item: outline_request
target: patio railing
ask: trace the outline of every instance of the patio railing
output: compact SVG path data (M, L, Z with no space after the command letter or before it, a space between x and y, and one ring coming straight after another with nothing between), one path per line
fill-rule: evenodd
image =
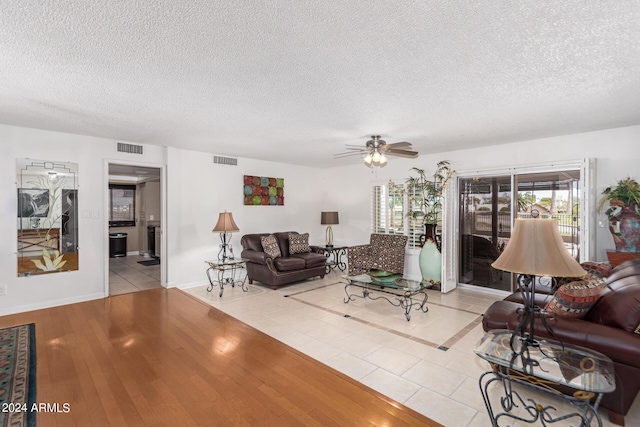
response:
M560 234L564 236L568 236L577 235L579 230L579 217L571 214L559 214L553 215L545 214L541 214L540 218L551 218L557 220ZM492 212L471 212L467 214L471 216L471 221L472 229L469 234L491 235L492 227ZM497 219L498 235L502 237L507 237L511 234L510 212L498 212ZM530 213L518 213L516 218L531 218Z

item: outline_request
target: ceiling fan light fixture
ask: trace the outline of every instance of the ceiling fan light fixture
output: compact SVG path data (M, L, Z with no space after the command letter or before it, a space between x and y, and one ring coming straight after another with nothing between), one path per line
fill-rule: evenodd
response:
M346 145L348 152L334 155L336 159L357 155L364 156L363 160L366 166L370 168L375 167L383 167L387 164L388 156L398 156L408 158L417 158L420 153L413 151L411 143L407 142L397 142L389 144L385 141L381 139L379 135L372 135L371 140L367 141L364 147L357 145Z
M379 163L381 159L381 155L377 150L373 153L372 157L372 161L375 163Z

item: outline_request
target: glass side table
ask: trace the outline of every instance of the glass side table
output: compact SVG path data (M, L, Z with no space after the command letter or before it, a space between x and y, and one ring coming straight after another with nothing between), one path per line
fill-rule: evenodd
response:
M330 273L333 269L337 268L341 271L345 271L347 266L341 257L346 256L347 246L321 246L320 248L324 253L327 258L326 273Z
M615 383L613 363L607 356L590 349L551 340L539 339L534 346L529 346L523 353L520 348L521 342L519 338L514 339L515 353L512 349L510 343L512 332L505 330L489 331L476 345L474 351L476 355L489 362L492 370L485 373L479 378L479 384L488 413L494 427L499 426L498 421L505 418L531 424L539 420L545 425L568 419L579 421L577 426L588 427L594 425L603 426L597 411L603 394L615 390ZM550 405L544 406L529 398L525 399L520 394L529 387L541 390L567 402L575 412L564 414L558 414L556 408ZM503 413L494 413L488 393L489 387L495 381L499 381L502 385L500 401ZM561 389L574 391L572 395L564 394ZM513 388L516 383L525 386ZM520 406L525 411L516 411Z
M233 287L238 284L244 292L248 291L246 284L246 274L241 279L240 275L240 271L246 269L246 259L238 258L240 259L210 260L205 261L209 266L206 272L210 285L206 291L211 292L216 285L220 287L219 297L222 297L225 285L230 285ZM212 277L211 272L217 272L217 276Z

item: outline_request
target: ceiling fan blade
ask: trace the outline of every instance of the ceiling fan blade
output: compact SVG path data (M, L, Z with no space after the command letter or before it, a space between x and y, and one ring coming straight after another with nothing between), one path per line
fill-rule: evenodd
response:
M344 152L346 153L341 153L335 154L334 153L333 158L336 159L360 155L364 154L364 152Z
M386 147L395 149L400 148L410 149L412 148L412 144L408 142L398 142L394 143L386 144Z
M386 150L385 154L402 157L413 158L414 158L418 157L419 153L415 151L404 150L392 149L388 149L390 150Z

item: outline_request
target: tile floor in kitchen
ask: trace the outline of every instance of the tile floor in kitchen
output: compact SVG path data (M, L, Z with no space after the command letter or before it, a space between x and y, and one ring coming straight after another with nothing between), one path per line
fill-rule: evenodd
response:
M141 261L150 261L152 258L136 255L132 255L124 257L109 258L109 295L117 295L157 288L161 287L160 280L160 264L147 266L138 263Z

